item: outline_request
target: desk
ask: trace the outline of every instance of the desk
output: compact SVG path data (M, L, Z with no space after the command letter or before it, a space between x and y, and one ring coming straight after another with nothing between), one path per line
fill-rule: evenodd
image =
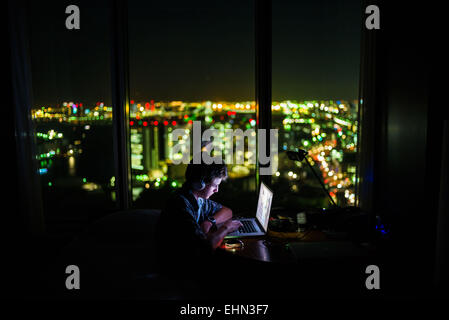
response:
M304 261L308 259L335 259L358 258L367 257L373 251L368 248L358 248L349 241L335 240L329 240L322 231L312 230L305 232L294 238L279 238L276 233L269 233L267 236L254 238L244 238L240 239L244 245L242 249L238 249L234 251L226 250L234 255L259 261L284 264L295 263L299 261L298 253L295 255L289 247L289 245L293 246L297 243L312 243L309 245L305 245L295 251L300 251L299 255L303 255L300 260ZM322 247L319 243L323 243Z
M242 297L268 297L278 299L289 299L293 297L315 298L358 297L371 293L365 288L366 275L365 271L367 266L373 264L378 265L378 259L368 251L365 246L360 246L347 240L331 240L323 232L316 230L308 230L303 237L291 238L285 238L273 237L273 233L257 238L244 238L240 239L244 244L244 248L233 251L226 250L225 255L235 257L234 264L230 263L225 270L230 270L231 277L228 282L232 283L244 275L249 279L253 279L251 288L243 291L243 287L238 286ZM257 286L253 284L260 282Z
M234 255L255 260L267 262L273 262L276 260L276 256L273 252L272 248L268 244L266 239L257 237L259 238L254 238L240 239L244 244L243 249L231 250L225 250Z
M343 298L360 298L373 293L365 287L367 277L366 266L373 265L381 266L378 259L374 256L365 254L365 246L360 246L347 240L331 240L323 231L313 230L307 230L301 237L291 238L285 238L275 237L271 231L265 237L247 238L240 238L244 245L242 249L238 249L234 251L221 249L219 255L219 264L212 274L219 274L224 297L230 297L260 299L288 299L309 298L326 299Z

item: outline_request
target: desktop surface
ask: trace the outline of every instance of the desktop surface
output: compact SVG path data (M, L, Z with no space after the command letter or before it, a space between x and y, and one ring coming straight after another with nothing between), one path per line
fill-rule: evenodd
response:
M336 260L349 259L363 259L375 255L375 251L370 245L359 245L347 240L336 240L328 239L323 231L316 230L312 230L302 233L298 233L298 237L284 238L276 237L270 232L264 236L240 239L243 243L242 249L226 250L231 254L246 258L252 259L265 262L280 263L292 263L292 264L305 262L313 260L327 260L332 259ZM225 250L223 245L220 249Z

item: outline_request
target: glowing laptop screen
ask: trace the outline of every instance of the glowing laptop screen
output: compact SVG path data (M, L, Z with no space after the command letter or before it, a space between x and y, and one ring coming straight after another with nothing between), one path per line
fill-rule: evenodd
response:
M267 231L268 224L271 207L271 205L273 194L264 183L261 183L259 196L258 201L256 217L262 226L265 232Z

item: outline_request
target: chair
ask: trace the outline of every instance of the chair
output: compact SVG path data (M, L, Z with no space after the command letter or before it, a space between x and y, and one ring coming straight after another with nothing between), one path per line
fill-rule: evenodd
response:
M89 298L160 299L184 299L192 284L181 283L159 272L156 256L155 230L160 213L160 210L149 210L137 209L117 212L101 218L90 225L65 248L63 256L64 263L77 265L80 269L81 297Z

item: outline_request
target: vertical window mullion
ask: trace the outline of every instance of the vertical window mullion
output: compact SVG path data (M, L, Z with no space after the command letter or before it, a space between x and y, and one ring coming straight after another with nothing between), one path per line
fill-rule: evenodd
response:
M114 152L116 172L116 189L117 201L119 209L124 210L130 208L132 200L131 189L131 171L129 157L130 153L129 134L129 74L128 51L127 18L127 3L121 0L113 1L111 25L111 72L112 92L113 114L114 146Z
M272 19L271 0L255 1L255 37L256 85L256 106L258 129L262 129L266 130L265 140L266 152L270 153L270 130L272 126L271 104L272 64ZM256 177L258 186L262 182L270 186L271 184L271 175L260 175L260 165L258 156L257 166L257 172ZM259 134L257 137L259 147ZM258 147L258 155L260 151Z
M358 120L358 130L357 134L359 138L357 149L357 171L356 176L357 180L355 194L356 192L356 201L355 205L367 211L372 211L374 208L374 201L376 184L374 178L376 167L377 156L375 151L376 139L376 127L382 126L382 115L376 107L377 102L375 96L377 75L376 68L377 65L375 53L377 45L377 33L370 32L364 26L363 20L361 39L360 56L359 100ZM362 9L366 8L367 5L365 1Z

